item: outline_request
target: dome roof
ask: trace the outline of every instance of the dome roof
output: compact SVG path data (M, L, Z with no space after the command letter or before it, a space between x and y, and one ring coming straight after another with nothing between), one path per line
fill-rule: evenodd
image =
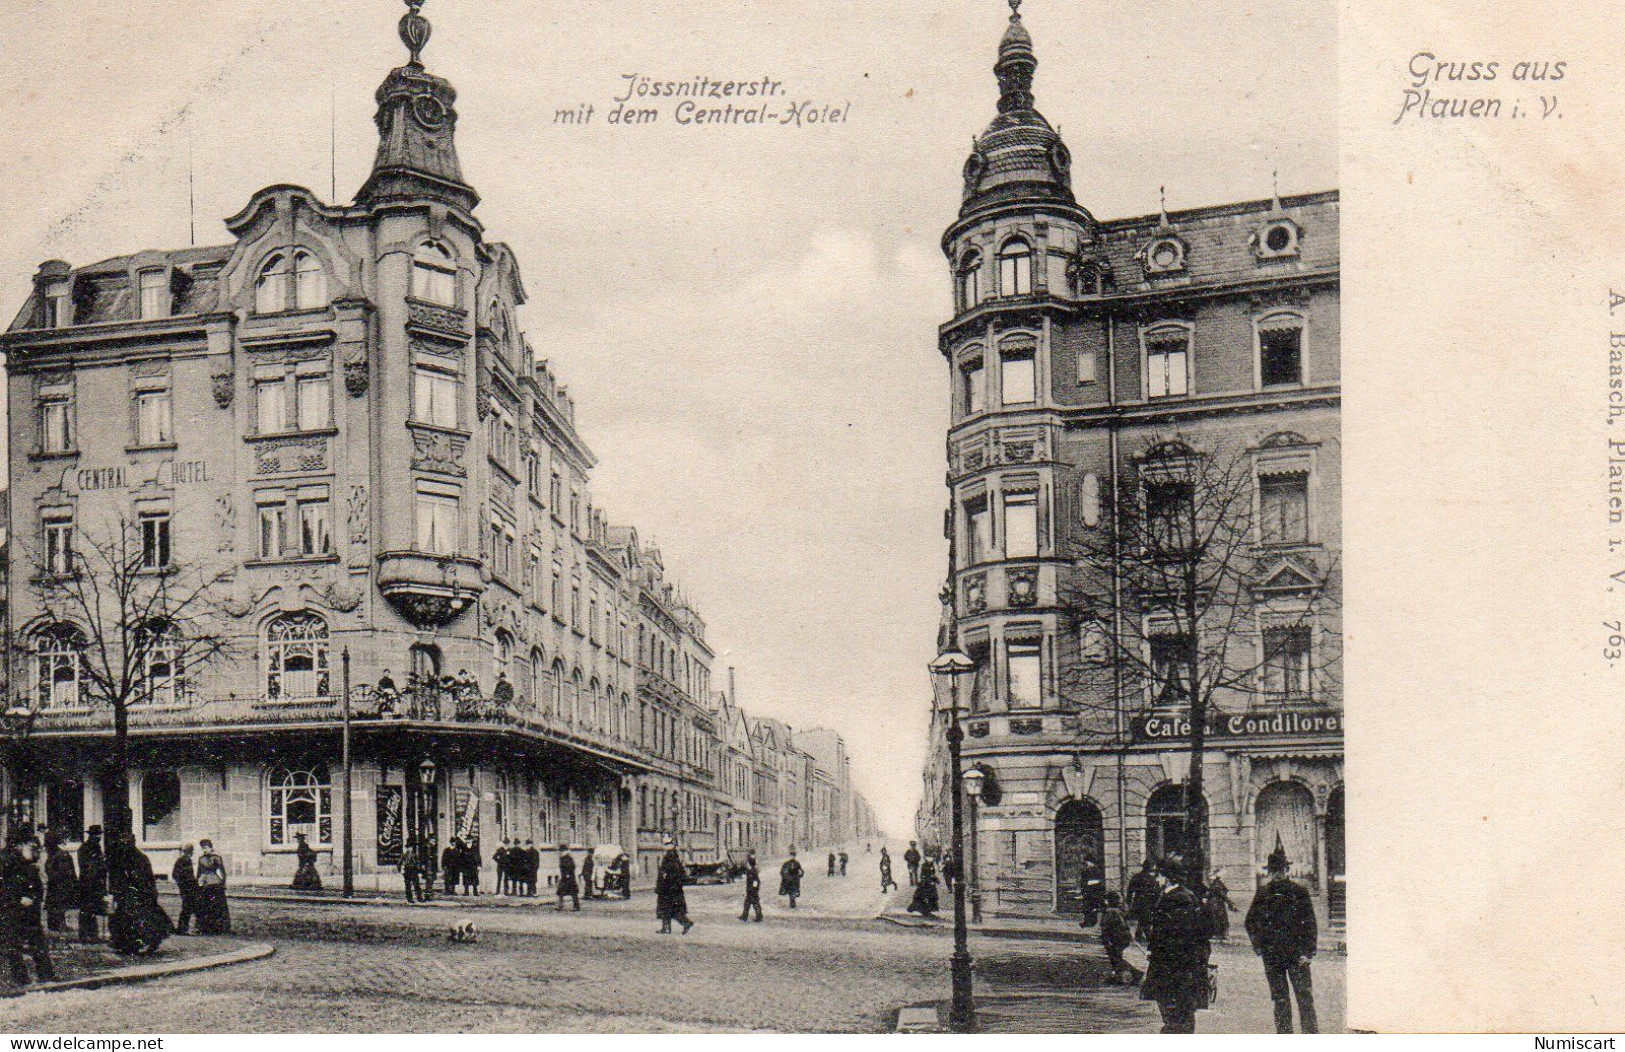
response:
M960 217L991 205L1018 200L1077 205L1070 186L1070 154L1058 133L1035 107L1031 88L1037 61L1030 35L1019 17L1019 0L1013 0L1010 21L1002 40L994 69L1000 88L999 113L977 139L964 168L964 196Z

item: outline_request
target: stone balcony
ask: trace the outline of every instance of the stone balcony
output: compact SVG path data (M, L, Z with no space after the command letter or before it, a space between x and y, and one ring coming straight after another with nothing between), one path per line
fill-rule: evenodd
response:
M484 589L480 561L468 557L407 551L382 553L378 559L377 585L381 593L395 605L404 616L420 627L431 628L444 626L461 614Z

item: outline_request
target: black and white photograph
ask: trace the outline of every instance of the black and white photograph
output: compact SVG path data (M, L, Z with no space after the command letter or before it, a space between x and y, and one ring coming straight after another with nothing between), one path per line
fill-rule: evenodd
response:
M5 422L0 909L5 919L0 1028L17 1034L1346 1033L1363 920L1346 844L1357 779L1346 776L1339 9L1325 0L1118 5L1040 0L559 3L554 0L166 0L116 10L37 0L0 15L7 232L0 249ZM1355 717L1381 727L1400 711L1386 694Z

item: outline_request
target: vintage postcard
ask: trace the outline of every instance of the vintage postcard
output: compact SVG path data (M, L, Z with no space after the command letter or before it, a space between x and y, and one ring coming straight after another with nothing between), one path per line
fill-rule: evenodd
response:
M1465 5L1297 0L1142 7L1044 0L559 3L554 0L166 0L125 10L32 0L0 13L7 236L0 243L5 403L3 860L0 864L9 1033L1262 1033L1600 1030L1619 1025L1618 764L1618 668L1623 660L1625 391L1625 276L1605 271L1621 148L1605 131L1618 31L1593 12L1469 21Z

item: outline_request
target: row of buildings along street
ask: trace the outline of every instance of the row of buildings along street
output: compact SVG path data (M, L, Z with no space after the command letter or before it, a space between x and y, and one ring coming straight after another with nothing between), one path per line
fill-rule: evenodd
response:
M143 250L84 265L48 260L0 345L9 364L10 666L6 794L14 821L48 827L73 844L126 793L138 843L164 872L182 842L211 837L237 879L286 881L302 837L335 873L347 817L359 884L389 884L407 844L432 858L455 837L477 846L487 867L499 842L623 847L646 879L670 835L690 861L851 841L877 832L837 731L795 728L742 710L730 667L724 688L703 620L649 542L595 504L588 484L595 462L567 387L514 321L526 295L517 258L473 216L479 197L458 166L454 88L427 69L414 51L377 89L377 160L352 204L329 203L301 186L269 185L226 222L230 243L172 251ZM340 732L348 708L353 746L346 793ZM114 714L128 723L128 760L120 762Z

